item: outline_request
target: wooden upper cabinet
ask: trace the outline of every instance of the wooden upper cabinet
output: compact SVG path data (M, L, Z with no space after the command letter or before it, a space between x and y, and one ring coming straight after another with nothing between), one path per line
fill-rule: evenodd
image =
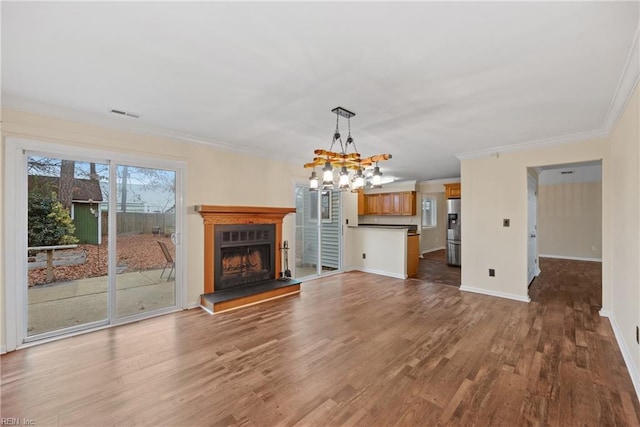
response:
M367 215L367 203L364 191L360 190L359 192L358 190L358 215Z
M393 214L401 213L404 211L403 208L403 197L404 193L390 193L390 194L392 201L392 210Z
M405 192L401 193L402 203L401 215L416 216L416 192Z
M394 213L393 197L393 193L383 193L379 195L380 200L379 204L380 208L380 215L390 215Z
M370 215L379 215L380 213L379 202L379 194L374 194L370 195L366 195L367 214Z
M454 183L452 184L444 184L445 188L445 193L446 199L456 199L461 198L461 184L459 183Z
M416 215L416 191L410 192L398 192L390 193L368 194L359 193L358 198L358 215L397 215L412 216Z

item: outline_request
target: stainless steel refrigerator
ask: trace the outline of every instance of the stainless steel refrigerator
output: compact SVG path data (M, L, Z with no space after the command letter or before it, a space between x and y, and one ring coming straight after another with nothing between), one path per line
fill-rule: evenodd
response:
M461 199L447 199L447 261L448 265L461 266Z

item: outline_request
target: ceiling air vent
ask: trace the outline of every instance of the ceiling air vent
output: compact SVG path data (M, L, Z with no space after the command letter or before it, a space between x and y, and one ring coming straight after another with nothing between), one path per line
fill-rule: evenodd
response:
M135 118L137 119L141 117L139 114L116 109L110 109L109 112L115 114L128 117Z
M572 170L568 170L570 171L561 171L561 174L565 175L566 174L572 174L575 172Z

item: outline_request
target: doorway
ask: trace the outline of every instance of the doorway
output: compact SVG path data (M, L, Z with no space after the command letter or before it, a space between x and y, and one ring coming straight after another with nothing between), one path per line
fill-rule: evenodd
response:
M527 283L529 286L533 280L540 272L538 265L537 232L537 187L538 183L536 178L530 172L527 176L528 184L527 188L528 212L528 244Z
M180 248L180 238L182 219L179 193L184 166L180 163L131 158L122 159L108 153L30 141L7 139L7 161L14 165L7 170L7 186L13 186L6 200L14 200L16 208L7 218L8 229L15 230L6 240L17 249L7 262L16 266L9 282L16 285L7 288L7 307L13 304L13 310L7 310L8 330L16 331L7 337L7 349L11 350L24 344L141 319L176 310L180 307L182 300L182 256ZM171 269L167 269L167 253L171 259Z
M537 237L537 254L542 269L544 259L557 259L570 261L602 262L602 160L585 162L542 166L537 168L535 173L538 182L537 191L537 209L528 216L535 215L537 226L535 233Z
M295 273L297 279L317 277L342 270L341 192L329 190L310 191L308 185L296 183L295 190L296 217L295 248Z

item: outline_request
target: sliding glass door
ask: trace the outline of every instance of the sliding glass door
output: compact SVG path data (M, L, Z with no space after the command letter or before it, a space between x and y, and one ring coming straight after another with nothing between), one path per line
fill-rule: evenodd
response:
M19 305L15 315L23 336L17 339L23 343L107 325L136 320L177 309L180 301L180 209L178 191L182 167L172 167L171 162L162 162L144 161L144 165L91 156L69 155L70 150L60 149L63 153L23 149L17 150L16 185L15 199L17 203L16 224L21 224L16 231L16 245L25 256L16 255L17 269L16 278L22 289L15 295ZM27 221L20 221L23 211Z
M106 324L109 318L108 301L108 237L102 233L102 221L108 219L109 209L103 194L103 188L107 188L109 183L108 164L103 161L64 158L30 153L27 157L27 251L26 306L27 320L26 337L49 336L63 329L70 332L88 327Z
M176 199L175 194L176 172L169 170L137 167L128 165L116 165L116 176L116 316L120 318L174 306L176 301L175 272L175 211Z
M341 270L341 249L342 245L341 214L341 193L337 191L326 190L318 191L310 191L307 185L298 184L295 188L296 212L296 227L295 258L296 278L318 276L335 271Z

